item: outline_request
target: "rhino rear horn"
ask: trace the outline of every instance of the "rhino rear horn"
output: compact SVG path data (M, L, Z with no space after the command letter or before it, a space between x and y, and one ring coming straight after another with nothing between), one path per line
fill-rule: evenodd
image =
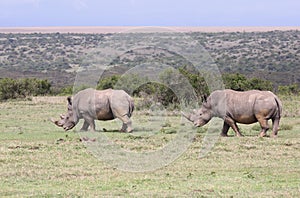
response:
M61 114L60 113L60 118L63 119L65 118L65 115Z

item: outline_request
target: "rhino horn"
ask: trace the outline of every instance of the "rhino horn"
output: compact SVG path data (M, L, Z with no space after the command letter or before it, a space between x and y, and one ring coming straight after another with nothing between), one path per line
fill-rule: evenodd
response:
M183 112L180 113L187 119L190 120L191 114L187 114Z
M59 127L63 127L62 126L59 122L60 121L57 121L52 118L48 119L53 123Z
M65 115L61 114L60 113L60 118L63 119L65 118Z

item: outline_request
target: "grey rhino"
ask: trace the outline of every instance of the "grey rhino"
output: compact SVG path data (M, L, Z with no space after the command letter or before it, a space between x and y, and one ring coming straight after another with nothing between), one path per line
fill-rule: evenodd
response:
M134 109L134 104L133 100L125 91L121 90L105 89L107 90L97 90L89 88L79 92L71 98L71 96L67 98L68 102L68 110L66 115L61 115L61 120L57 121L52 120L53 123L60 127L63 127L65 131L72 129L79 121L79 119L84 119L83 125L81 129L83 131L87 131L89 126L92 131L95 131L95 124L94 120L112 120L118 117L123 123L121 130L123 132L132 132L132 123L130 119Z
M199 110L196 110L192 113L188 115L184 113L183 114L187 119L194 123L195 127L200 127L204 125L210 121L212 117L218 117L224 120L223 128L220 136L227 136L227 133L230 127L233 129L237 136L242 136L236 123L249 124L259 122L261 128L260 136L262 137L266 135L266 132L269 128L268 124L268 120L271 119L273 123L273 136L276 137L279 129L279 124L282 112L282 104L278 97L273 93L269 91L264 91L252 90L243 92L226 89L227 90L218 90L211 93L206 102L204 102Z

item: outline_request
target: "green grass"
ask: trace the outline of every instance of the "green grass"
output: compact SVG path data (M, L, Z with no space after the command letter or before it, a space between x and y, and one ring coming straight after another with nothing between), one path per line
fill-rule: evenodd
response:
M87 136L91 133L66 132L50 123L47 118L53 117L57 118L59 114L64 112L66 108L64 103L54 103L26 101L0 103L0 197L28 197L90 197L113 196L138 197L231 197L298 197L300 190L300 117L289 117L283 118L281 123L293 127L289 130L280 130L277 139L256 137L260 131L252 130L253 125L239 125L245 137L241 138L233 137L219 139L211 151L206 157L199 159L199 155L205 133L205 128L195 129L195 136L191 145L185 153L172 163L155 171L135 173L118 170L107 163L96 158L81 140L81 137ZM133 117L135 132L131 134L113 132L121 127L119 121L97 122L97 129L101 129L95 136L103 135L122 148L134 152L143 152L154 151L164 146L176 138L176 131L181 127L190 127L189 123L181 124L180 117L173 116L162 118L148 117L136 111ZM110 132L102 132L102 128L106 129ZM233 136L233 131L228 134Z

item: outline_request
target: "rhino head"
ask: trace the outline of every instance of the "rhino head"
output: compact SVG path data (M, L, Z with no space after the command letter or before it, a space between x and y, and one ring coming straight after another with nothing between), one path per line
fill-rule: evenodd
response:
M71 129L77 124L78 120L76 120L73 112L72 105L72 98L70 97L67 98L68 102L68 110L66 114L64 115L61 114L60 116L60 120L55 121L54 119L51 119L52 122L59 127L61 127L66 131L70 130Z
M207 104L203 104L201 108L197 110L193 110L193 112L191 113L185 114L187 113L182 112L182 115L194 124L195 127L200 127L206 124L211 120L212 116L211 110Z

